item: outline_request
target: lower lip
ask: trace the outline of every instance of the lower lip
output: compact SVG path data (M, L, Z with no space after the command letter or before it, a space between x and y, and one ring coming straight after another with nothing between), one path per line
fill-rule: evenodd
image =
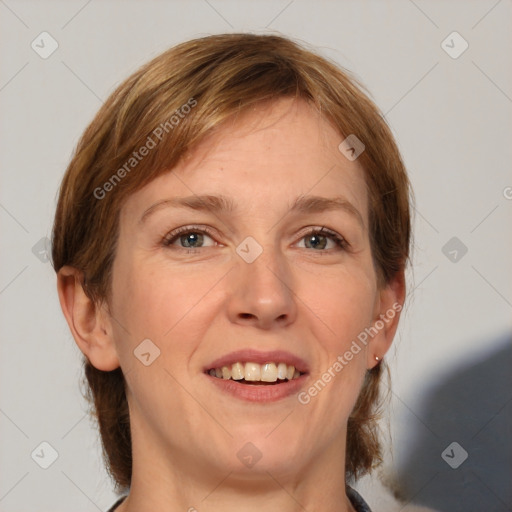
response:
M253 402L274 402L288 397L297 394L305 382L307 375L305 374L295 379L272 385L257 385L243 384L237 381L230 379L222 379L205 374L210 381L222 391L242 400Z

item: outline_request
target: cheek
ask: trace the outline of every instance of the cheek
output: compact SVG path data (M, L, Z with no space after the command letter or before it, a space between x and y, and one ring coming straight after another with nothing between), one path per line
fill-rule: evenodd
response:
M318 362L319 366L314 370L315 378L303 399L311 401L312 407L324 411L318 414L322 417L326 417L334 430L339 427L339 421L347 417L354 406L360 391L367 368L367 345L357 339L372 322L377 290L374 274L364 266L353 266L342 270L338 269L330 275L325 274L322 278L309 283L309 289L315 292L307 303L313 313L312 320L315 326L314 334L321 347L322 356Z
M322 355L315 370L315 377L302 399L311 401L313 409L320 411L319 415L336 431L347 417L354 406L362 386L367 367L367 345L360 342L358 338L365 329L371 325L376 294L376 286L368 274L353 270L331 279L329 288L316 294L317 303L314 309L315 321L315 337L321 346Z
M376 283L373 274L364 267L352 267L327 273L321 276L315 276L314 280L310 278L304 280L304 290L310 290L309 297L306 302L318 319L317 323L328 336L323 338L329 341L329 352L344 350L346 346L350 344L364 328L371 324L377 295Z
M133 344L137 344L147 337L163 348L173 344L173 340L177 337L182 341L185 334L192 342L202 329L200 313L208 302L211 290L219 280L221 274L198 272L191 269L170 268L169 264L164 261L133 261L127 262L119 261L113 279L115 294L113 308L117 319L124 329L118 329L124 339L128 331Z

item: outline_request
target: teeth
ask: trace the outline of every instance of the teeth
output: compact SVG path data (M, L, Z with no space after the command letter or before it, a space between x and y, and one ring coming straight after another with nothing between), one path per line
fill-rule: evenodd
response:
M279 363L277 367L277 377L278 379L285 380L287 376L287 365L284 363Z
M244 377L246 381L260 381L261 379L261 367L260 365L256 363L251 363L249 362L245 364L245 372Z
M224 366L220 368L210 369L208 373L214 377L226 380L240 380L244 379L251 382L275 382L279 380L291 380L300 377L301 373L292 365L288 365L285 363L278 363L270 362L262 365L252 362L237 362L229 366Z
M230 378L231 376L231 371L227 366L223 366L222 369L222 378L226 380Z
M244 379L244 368L242 364L237 362L232 365L231 374L232 379L235 380L240 380Z
M275 364L273 363L267 363L261 366L261 381L268 382L276 382L277 380L277 368Z

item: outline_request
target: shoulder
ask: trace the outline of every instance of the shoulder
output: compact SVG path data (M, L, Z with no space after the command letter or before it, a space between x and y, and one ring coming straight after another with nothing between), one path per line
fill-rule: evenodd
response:
M123 496L117 500L107 512L114 512L119 505L123 502L126 497L127 496Z
M412 503L408 503L395 497L392 491L388 486L384 485L381 479L376 475L366 475L354 483L350 484L364 499L372 511L385 512L400 512L407 506L407 512L440 512L433 509L420 505Z

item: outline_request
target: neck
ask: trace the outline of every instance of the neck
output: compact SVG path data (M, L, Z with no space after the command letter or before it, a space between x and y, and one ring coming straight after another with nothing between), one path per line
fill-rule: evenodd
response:
M355 512L345 492L345 436L298 467L290 463L271 467L260 463L242 473L234 468L214 466L208 459L193 459L188 452L171 451L161 446L155 449L156 443L148 442L149 436L133 437L133 471L129 497L118 507L115 512L150 512L157 510L164 512L239 512L259 512L270 509L285 512L322 511L345 512Z

